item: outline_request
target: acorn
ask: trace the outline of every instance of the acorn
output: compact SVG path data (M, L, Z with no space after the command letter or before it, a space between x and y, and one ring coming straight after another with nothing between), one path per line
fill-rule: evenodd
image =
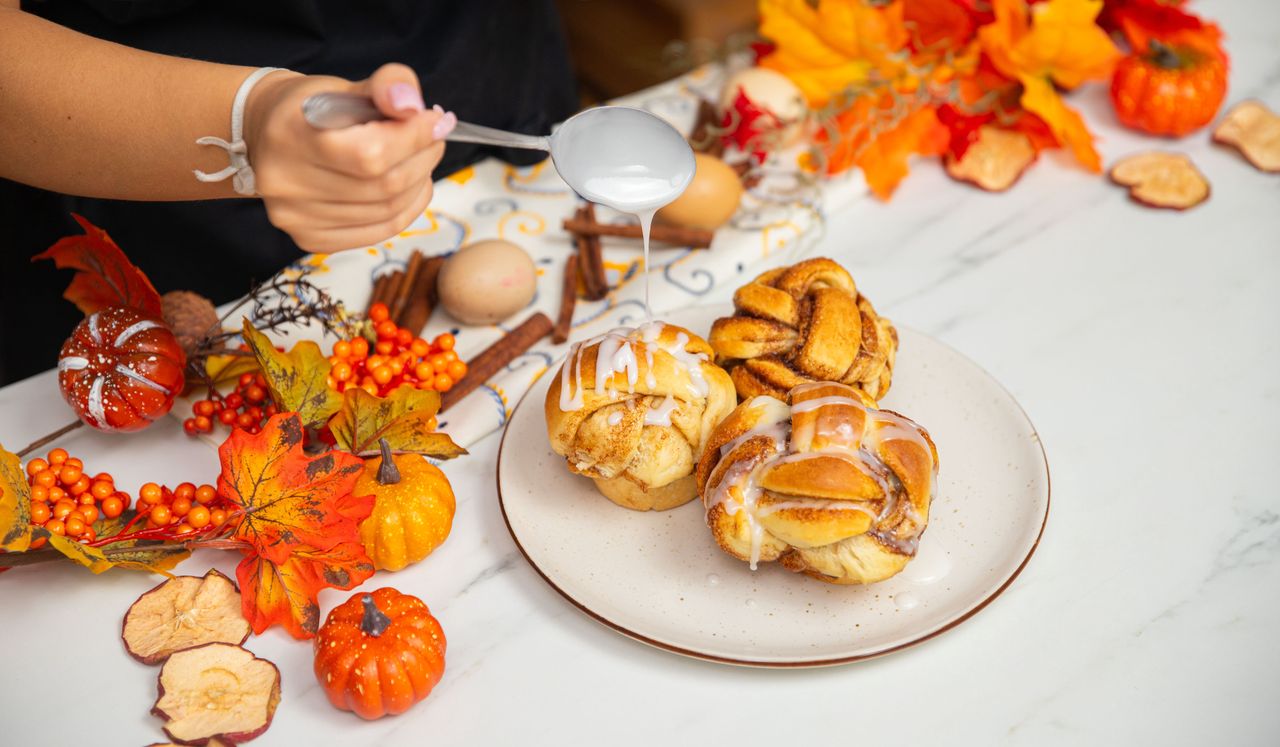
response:
M164 321L174 333L187 355L192 356L195 349L204 339L219 332L221 328L219 316L212 302L199 294L189 291L179 290L166 293L161 298L162 317Z

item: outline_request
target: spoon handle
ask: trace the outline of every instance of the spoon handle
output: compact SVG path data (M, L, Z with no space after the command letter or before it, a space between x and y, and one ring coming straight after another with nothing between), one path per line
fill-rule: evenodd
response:
M386 119L369 98L357 94L341 93L321 93L310 96L303 102L302 111L305 120L313 127L320 129L342 129L364 123ZM454 129L445 139L449 141L463 142L546 151L550 150L549 137L526 135L459 121Z

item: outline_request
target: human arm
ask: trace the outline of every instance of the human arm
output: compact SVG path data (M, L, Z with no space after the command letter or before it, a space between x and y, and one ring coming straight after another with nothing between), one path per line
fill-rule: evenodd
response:
M183 200L237 197L229 182L198 182L191 171L218 172L228 164L225 151L195 144L197 138L211 134L229 140L232 98L252 69L147 53L80 34L13 8L13 0L0 0L0 177L68 194L126 200ZM422 212L431 198L431 172L443 153L440 113L423 109L416 76L405 66L387 65L363 82L281 71L265 77L254 89L245 108L245 136L258 187L272 221L308 250L327 251L366 245L395 234ZM320 90L370 94L389 120L326 133L311 129L301 118L301 101Z

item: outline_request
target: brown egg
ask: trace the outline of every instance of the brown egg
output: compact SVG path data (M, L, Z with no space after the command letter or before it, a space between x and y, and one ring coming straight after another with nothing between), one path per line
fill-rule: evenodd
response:
M736 211L744 190L737 173L720 159L710 155L697 153L695 157L696 167L694 178L681 196L658 212L658 217L670 223L690 228L714 230L725 224Z
M536 269L529 255L517 245L504 240L484 240L463 246L445 261L439 273L437 289L440 303L449 315L463 323L476 325L493 324L507 318L527 306L534 296L536 288Z

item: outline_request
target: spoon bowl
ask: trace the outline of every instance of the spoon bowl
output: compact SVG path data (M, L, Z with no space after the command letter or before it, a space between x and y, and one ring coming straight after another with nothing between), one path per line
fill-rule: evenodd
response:
M694 176L695 162L693 152L684 137L666 121L644 110L625 106L603 106L585 110L568 119L555 130L548 140L553 161L563 180L583 198L632 214L649 212L669 203L683 192Z

